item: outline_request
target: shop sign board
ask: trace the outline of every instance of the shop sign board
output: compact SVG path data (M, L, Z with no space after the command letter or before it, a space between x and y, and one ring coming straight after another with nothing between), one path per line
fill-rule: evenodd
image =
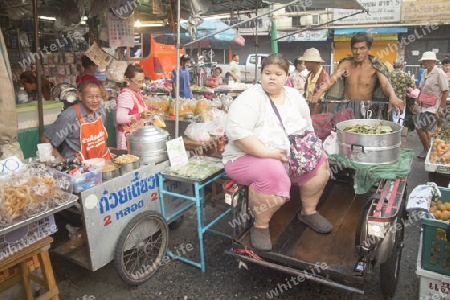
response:
M367 13L361 13L354 16L348 17L341 20L335 20L337 19L352 15L353 14L359 12L359 10L334 9L334 24L359 24L378 23L400 22L401 0L359 0L359 2L367 11Z
M279 40L277 41L284 42L305 41L327 41L329 31L327 30L329 29L321 29L319 30L308 30L300 32L287 36L288 32L277 32L277 37Z
M398 34L396 33L392 33L388 34L373 34L373 37L374 41L397 41L398 39ZM340 42L351 41L351 39L353 35L335 35L334 37L334 41L336 42Z
M143 212L150 210L160 212L159 185L158 174L170 165L167 161L157 165L148 165L108 181L91 189L86 190L81 193L81 198L91 265L91 270L95 271L113 260L114 256L114 250L118 239L126 225L136 216ZM192 203L188 200L166 195L164 200L167 216ZM174 192L187 195L193 195L192 184L188 184L175 181L167 181L165 189Z
M450 20L450 1L446 0L418 0L416 1L403 1L401 9L401 21L411 21Z

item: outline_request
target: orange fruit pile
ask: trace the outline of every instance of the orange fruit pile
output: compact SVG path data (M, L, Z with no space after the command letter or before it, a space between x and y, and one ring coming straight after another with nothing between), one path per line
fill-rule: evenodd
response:
M429 212L433 214L436 219L444 221L450 221L450 202L444 202L438 199L437 201L432 201L429 210Z
M430 163L435 164L443 163L444 164L450 164L450 157L449 153L448 153L450 149L449 144L447 144L445 140L439 139L437 139L433 141L429 158Z

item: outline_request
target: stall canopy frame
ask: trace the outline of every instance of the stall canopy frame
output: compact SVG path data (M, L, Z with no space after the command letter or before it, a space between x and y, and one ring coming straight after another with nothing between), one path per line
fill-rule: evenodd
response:
M212 0L208 1L213 5L209 5L208 12L204 15L211 14L212 7L221 7L225 8L227 4L232 5L228 7L229 11L232 12L231 6L234 4L244 7L245 4L254 3L253 10L261 7L260 4L264 4L271 8L266 12L244 21L238 23L226 28L216 31L192 41L182 46L180 42L181 27L180 25L181 17L180 12L181 14L180 8L182 0L177 0L177 51L176 74L180 74L180 50L181 48L203 40L228 29L237 27L245 23L250 21L272 13L291 5L299 5L305 8L314 8L321 9L328 8L359 9L363 11L365 10L357 0L336 0L332 1L326 0L296 0L292 1L280 0L271 1L255 0L238 1L230 0ZM176 87L175 94L176 98L175 105L175 114L176 118L175 123L175 137L176 139L179 135L179 76L176 76ZM271 7L274 4L283 4L276 8ZM214 12L217 14L220 12ZM235 4L240 2L240 4Z

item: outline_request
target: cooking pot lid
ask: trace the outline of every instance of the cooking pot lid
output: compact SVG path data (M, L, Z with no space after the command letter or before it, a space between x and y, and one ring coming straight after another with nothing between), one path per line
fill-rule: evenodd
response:
M167 131L157 127L156 127L152 125L148 126L144 126L135 131L130 134L130 141L136 139L138 142L143 140L148 141L154 140L157 141L164 139L166 139L169 134Z

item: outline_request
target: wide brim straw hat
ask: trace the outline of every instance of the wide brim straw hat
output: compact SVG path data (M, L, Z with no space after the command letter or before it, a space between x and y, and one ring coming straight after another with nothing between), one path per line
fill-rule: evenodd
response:
M435 53L431 51L426 51L428 52L424 52L422 56L418 61L420 62L423 61L439 61L436 56L436 53Z
M317 62L325 62L321 57L318 49L314 48L309 48L304 52L303 56L298 59L302 61Z

